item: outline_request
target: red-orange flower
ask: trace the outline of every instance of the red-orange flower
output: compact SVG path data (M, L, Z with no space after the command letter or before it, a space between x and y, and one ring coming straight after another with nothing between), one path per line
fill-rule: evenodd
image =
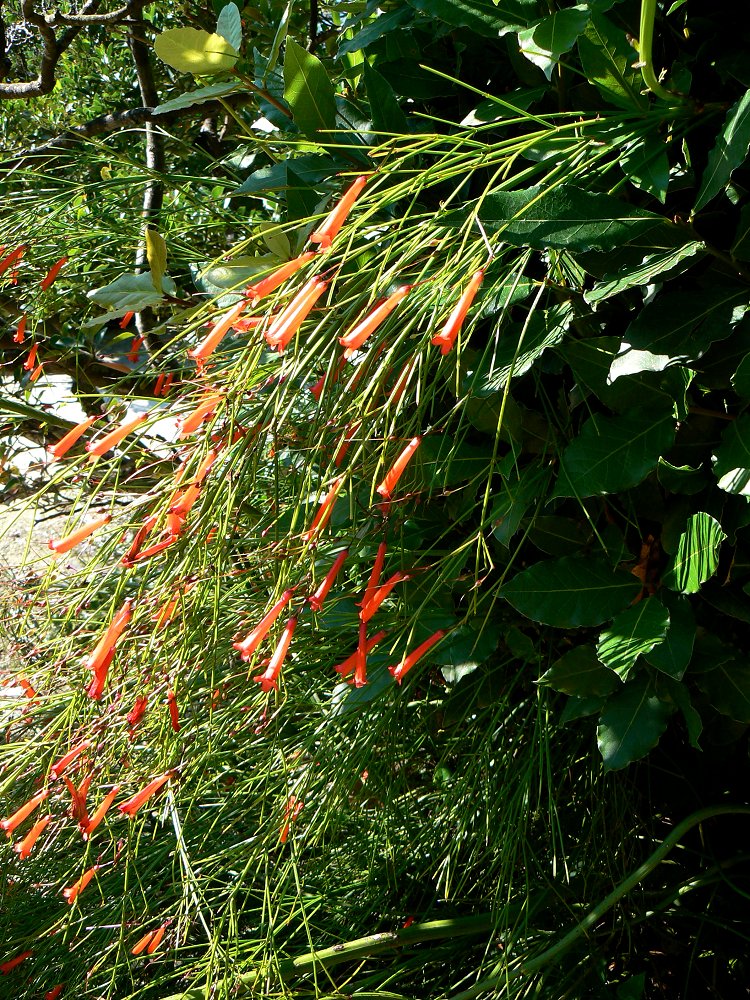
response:
M172 778L173 772L169 771L164 774L154 779L144 787L144 788L118 807L121 812L131 817L135 815L138 811L148 800L153 795Z
M321 502L320 506L308 530L302 533L301 537L306 541L310 542L325 528L332 514L334 505L339 491L344 481L344 477L340 476L335 479L330 489Z
M184 438L199 428L202 423L212 415L224 398L224 393L212 393L199 404L189 414L177 420L177 426L180 440Z
M399 685L406 674L418 661L423 656L447 633L443 629L437 631L431 636L417 647L397 664L388 668Z
M55 986L45 993L45 996L44 1000L56 1000L60 995L65 987L65 983L60 983Z
M366 607L370 602L379 584L381 574L385 559L387 544L385 540L379 544L374 562L360 606L362 608Z
M36 822L24 838L24 839L14 845L14 849L19 855L19 860L24 860L29 856L38 838L52 819L52 814L47 814Z
M358 323L344 336L339 339L339 343L346 348L343 357L348 358L360 347L405 297L411 289L412 285L404 285L399 288L377 307L364 319Z
M213 326L205 338L194 348L187 351L188 357L199 362L199 364L212 355L223 339L248 305L247 301L243 299L224 314Z
M281 827L279 837L279 843L287 843L290 826L298 817L304 806L303 800L299 799L294 795L290 795L285 808L284 820Z
M29 382L32 383L36 382L41 375L43 371L43 364L39 363L34 369L31 373L29 377Z
M275 290L316 255L314 251L307 251L290 261L284 264L266 277L248 286L243 293L254 303Z
M254 652L261 643L284 608L294 595L294 589L287 589L274 605L264 616L258 624L242 641L234 643L232 647L240 652L243 660L247 661L251 659Z
M33 954L32 950L27 950L0 965L0 974L6 975Z
M334 670L344 677L355 671L359 650L357 650L341 663L335 666ZM369 639L365 645L365 654L367 654L387 635L387 631L381 630Z
M357 198L367 182L367 178L364 174L355 179L336 205L323 222L309 237L311 243L319 243L322 249L329 248L340 230Z
M132 339L127 359L133 363L137 363L140 348L144 341L144 337L137 335Z
M462 324L482 283L484 276L484 269L479 269L472 276L466 288L460 297L443 328L431 341L433 345L440 346L442 355L446 354L452 349Z
M111 515L107 514L100 517L80 527L61 539L57 540L49 540L48 545L51 550L58 554L62 554L68 552L91 535L99 528L108 523L111 519Z
M140 955L144 950L149 954L153 954L159 945L164 935L166 928L166 923L157 928L157 929L150 931L143 935L131 950L131 954L135 956Z
M276 317L264 335L269 347L277 349L282 354L297 331L327 287L329 282L314 276Z
M277 686L277 680L288 651L297 623L297 617L292 617L287 621L283 633L264 673L253 678L254 681L260 683L264 692L269 691Z
M54 263L40 283L41 290L46 290L51 286L58 276L60 271L69 258L64 256Z
M107 452L115 447L129 434L141 424L148 419L148 413L142 413L124 422L112 431L95 442L91 442L86 445L86 450L89 454L91 460L103 455Z
M377 488L377 492L387 500L391 499L392 493L406 468L421 442L421 435L412 439L396 460L382 482Z
M314 593L307 598L309 605L318 613L322 608L323 603L348 555L348 549L344 549L337 557L323 580Z
M366 667L367 649L366 624L361 622L359 628L358 644L355 656L354 683L355 687L359 688L367 684Z
M108 654L114 647L132 617L132 601L127 599L112 620L106 631L93 651L83 665L94 672L106 658Z
M174 691L170 688L167 693L167 701L171 724L172 728L175 732L179 732L180 728L179 715L179 709Z
M92 741L87 739L81 742L66 752L52 767L50 772L53 779L58 778L71 762L76 759L79 755L92 746Z
M105 797L97 808L93 813L84 823L82 820L79 826L85 840L88 839L101 822L111 805L119 791L120 786L116 784Z
M28 246L26 245L21 245L0 260L0 277L7 270L17 263L23 256Z
M86 802L88 790L92 779L91 772L81 783L78 788L66 775L62 777L71 795L72 802L71 807L70 814L72 818L80 823L84 823L88 822L88 815Z
M137 696L133 707L126 717L127 721L130 726L136 726L141 720L146 710L148 703L148 695L143 695L141 696Z
M18 344L23 344L25 337L25 333L27 322L27 318L26 314L23 314L20 319L13 337L13 341Z
M23 369L30 372L35 366L39 343L34 343L31 348L27 357L23 365Z
M48 451L57 459L62 458L87 430L98 418L97 416L90 416L77 425L54 445L48 446Z
M115 649L113 645L107 652L103 659L97 665L94 671L94 675L90 683L86 689L87 696L94 700L100 700L103 694L106 684L109 669L115 654Z
M63 895L68 904L72 905L78 896L88 885L94 877L97 871L101 866L95 865L88 870L71 886L63 890Z
M45 789L37 793L14 813L10 816L0 821L0 829L4 830L10 839L13 832L38 806L50 793Z
M134 311L127 311L123 316L118 325L121 330L124 330L129 324L135 314Z
M385 583L374 590L368 602L363 604L359 614L360 620L364 623L368 622L373 616L393 588L399 583L409 579L409 574L401 571L397 571Z

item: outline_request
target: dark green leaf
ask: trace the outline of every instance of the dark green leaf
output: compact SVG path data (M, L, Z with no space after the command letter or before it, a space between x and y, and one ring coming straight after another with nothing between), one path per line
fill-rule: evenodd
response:
M713 707L723 715L742 723L750 724L750 670L744 658L730 660L696 676L695 680L699 688L706 696Z
M606 697L622 686L621 682L613 671L604 667L599 660L593 647L589 645L581 645L571 650L556 661L539 679L538 683L546 685L556 690L575 697Z
M677 680L681 679L692 657L696 628L691 606L687 598L662 589L661 599L668 609L670 618L668 631L663 641L654 646L652 650L644 654L645 659L651 666Z
M649 240L656 238L661 230L676 232L677 227L667 218L636 207L611 195L586 191L571 185L563 184L546 191L540 186L512 191L495 192L482 200L479 210L479 219L488 231L501 234L504 240L516 246L527 246L537 250L568 249L575 251L608 250L648 236ZM477 211L473 205L444 216L440 221L447 226L461 226ZM686 234L679 234L679 244L692 242Z
M537 460L522 470L503 479L503 493L495 499L490 516L494 536L503 545L507 547L519 528L528 510L539 499L544 496L551 477L551 468Z
M239 51L242 44L242 28L240 12L237 6L233 1L224 6L219 14L216 28L216 32L225 39L235 50Z
M689 258L706 249L703 243L693 241L675 249L669 249L645 256L642 262L636 266L627 266L615 275L607 275L590 290L584 293L584 300L593 306L629 288L649 284L656 278L673 269L678 273L692 264Z
M555 556L571 555L582 550L591 537L591 528L585 521L554 515L540 515L535 517L529 529L528 538L535 546L548 555Z
M477 34L487 37L498 37L508 28L524 27L536 16L537 8L536 0L500 0L496 3L491 0L408 0L412 7L428 16L455 26L469 28Z
M505 644L508 650L515 659L525 663L537 663L540 658L537 648L531 638L513 625L505 634L504 637Z
M727 537L718 521L705 512L700 512L688 517L685 531L681 534L676 551L662 577L662 584L684 594L696 593L700 588L701 584L715 573L719 560L719 551L722 543Z
M656 696L648 676L642 675L627 684L617 693L609 698L601 714L597 731L598 745L606 770L620 769L643 757L657 744L668 723L674 709Z
M424 438L417 452L417 460L420 465L421 475L425 485L434 489L447 488L462 482L485 476L493 459L492 447L484 448L463 443L457 449L455 440L449 435L431 436Z
M733 170L741 164L746 157L750 143L750 89L732 107L727 114L723 127L709 156L707 165L701 180L701 186L692 213L697 212L710 201L725 187Z
M578 41L578 49L584 73L588 80L596 86L604 98L612 104L629 111L646 109L648 101L640 92L642 85L640 72L633 69L633 64L637 59L637 53L627 40L625 33L602 14L594 12L584 34Z
M363 64L363 73L370 109L372 124L375 131L382 134L386 133L407 134L409 130L406 118L398 103L392 88L383 76L371 67L366 59Z
M731 379L733 387L737 393L744 399L750 399L750 355L746 355L740 363Z
M565 725L583 718L599 714L606 701L606 697L569 697L560 716L559 720L561 725Z
M670 701L675 704L682 715L686 725L690 745L700 751L699 740L703 729L703 725L700 715L693 706L687 686L679 681L667 676L656 677L656 688L661 700Z
M634 186L650 194L663 203L666 197L669 180L669 164L665 141L660 135L650 133L628 149L620 161L622 170Z
M729 425L723 433L721 441L715 453L713 470L718 480L719 488L729 493L750 497L750 414L744 414Z
M575 7L557 11L530 28L518 32L518 40L521 53L535 65L540 67L549 81L560 56L570 50L587 25L590 14L589 10Z
M671 492L692 495L698 493L708 485L710 481L709 473L704 467L693 468L689 466L675 466L660 457L657 468L657 475L660 483Z
M188 107L228 95L237 91L241 88L236 81L229 81L203 87L199 89L182 94L154 108L153 114L157 115Z
M735 239L731 251L732 256L737 259L742 261L746 261L750 260L750 205L745 205L741 210L739 223L735 235Z
M261 167L250 175L231 195L242 195L263 194L269 191L283 190L293 185L293 181L309 186L315 184L326 177L333 176L342 169L343 165L328 157L316 154L309 154L283 162Z
M466 673L482 664L492 655L498 644L499 635L496 630L486 627L484 621L469 621L456 628L446 636L431 654L431 659L442 667L442 673L448 683L455 683Z
M665 606L654 597L649 597L618 615L600 635L597 644L597 655L602 664L614 671L625 682L638 657L646 654L665 638L670 620L669 612Z
M671 414L656 416L652 414L635 412L610 417L595 415L585 423L578 437L567 446L561 458L559 477L553 496L574 496L580 498L616 492L633 486L642 481L656 466L659 458L673 443L675 432L675 421Z
M317 57L308 52L292 39L288 38L286 44L284 67L284 96L292 112L294 122L305 135L315 137L320 133L323 140L330 141L336 122L336 108L334 88L323 65Z
M557 560L547 560L537 563L516 576L501 588L500 593L516 610L533 620L545 624L563 628L571 628L600 625L628 606L641 589L641 583L625 570L613 570L610 565L599 557L563 557Z
M479 125L494 121L510 118L523 117L522 112L528 109L532 103L540 99L546 92L546 88L524 88L506 94L501 98L492 98L483 101L461 121L461 125Z
M346 40L339 46L338 54L342 55L361 50L395 29L414 20L414 12L406 5L402 5L391 11L384 12L354 35L351 39Z

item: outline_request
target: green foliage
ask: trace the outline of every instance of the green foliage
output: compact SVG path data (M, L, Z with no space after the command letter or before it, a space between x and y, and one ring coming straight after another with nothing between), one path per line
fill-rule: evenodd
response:
M298 3L241 8L231 2L150 28L169 169L156 176L133 141L118 133L2 176L11 203L7 241L30 246L17 271L0 274L5 360L14 395L1 407L16 431L54 442L63 435L59 417L46 417L13 332L24 315L43 367L71 378L71 395L100 421L62 461L45 467L43 493L67 497L70 530L104 513L111 515L81 560L33 566L6 627L24 656L33 693L10 698L0 786L6 817L46 781L52 822L27 862L14 859L9 885L25 902L4 908L4 939L86 997L232 996L239 987L265 995L475 996L485 975L517 996L639 995L639 970L613 956L612 923L575 923L594 960L575 954L540 972L563 903L572 915L637 864L643 836L611 772L647 757L665 733L694 747L743 735L750 719L746 629L750 619L750 338L746 235L747 83L723 61L739 54L707 19L664 36L668 73L658 98L644 90L632 43L634 5L600 2L551 8L532 0L401 0L381 6L354 2L326 7L314 26ZM114 809L84 844L51 764L85 738L75 781L94 774L90 802L117 784L119 805L159 774L170 779L132 820ZM91 691L91 655L127 599L133 607L98 696ZM149 417L90 464L84 451L134 413ZM477 935L458 961L432 924L445 914L452 931ZM168 947L145 958L131 955L137 937L164 925ZM98 876L71 908L59 893L95 863ZM378 938L415 914L417 928L384 954ZM165 198L144 232L144 198L157 180ZM196 125L222 122L212 153L196 142ZM141 349L119 322L134 310L147 337ZM49 289L39 281L64 251L71 262ZM319 590L343 549L348 554L324 598ZM264 279L293 260L300 267L269 288ZM142 697L149 711L139 723L127 718ZM262 620L269 626L257 648L249 640Z

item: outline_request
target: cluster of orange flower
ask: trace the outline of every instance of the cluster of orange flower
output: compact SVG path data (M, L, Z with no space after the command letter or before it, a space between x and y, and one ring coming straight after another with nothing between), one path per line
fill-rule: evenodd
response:
M17 284L18 276L18 265L29 246L24 244L19 246L0 259L0 276L10 270L10 280L12 284ZM43 372L43 363L37 363L38 343L34 342L23 365L24 370L31 373L29 377L29 382L35 382ZM45 276L40 282L40 289L45 292L56 280L62 268L68 260L68 256L62 256L48 271ZM28 317L25 313L20 317L12 340L18 344L24 344ZM0 255L4 253L6 246L1 246Z

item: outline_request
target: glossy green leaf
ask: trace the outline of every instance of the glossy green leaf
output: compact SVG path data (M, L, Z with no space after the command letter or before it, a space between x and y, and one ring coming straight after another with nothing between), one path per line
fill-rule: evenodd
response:
M597 729L597 740L606 770L620 769L643 757L657 744L674 710L673 706L662 701L656 696L649 677L641 674L608 699L600 717Z
M498 37L509 28L525 27L537 14L536 0L500 0L496 3L491 0L409 0L410 6L424 14L457 27L469 28L477 34L489 37Z
M689 744L697 750L701 749L699 741L703 728L701 716L693 706L688 688L684 683L663 675L656 678L656 689L661 700L670 701L675 705L683 717L687 731Z
M485 662L497 648L499 636L497 631L486 627L485 621L468 621L452 631L439 643L431 653L431 660L440 665L444 676L449 683L454 683L470 669L473 669Z
M211 85L188 92L157 106L153 111L154 115L166 113L210 101L233 93L238 90L238 84L234 80Z
M372 44L382 37L387 35L397 28L414 20L414 11L404 4L393 10L383 12L372 21L350 38L344 40L338 50L339 55L344 55L361 50Z
M713 471L718 481L719 488L729 493L750 497L750 414L743 414L726 427L714 457Z
M384 77L369 65L366 59L363 64L363 75L369 103L373 128L377 133L386 134L401 134L408 133L409 129L406 118L398 103L392 87Z
M530 28L518 32L518 40L521 53L531 62L543 71L548 80L552 78L552 72L561 55L569 51L574 45L576 40L586 27L591 13L585 6L577 6L557 11Z
M288 38L286 43L284 63L284 97L292 112L294 122L303 133L311 137L316 137L320 133L320 138L329 141L336 124L336 106L334 89L327 72L320 60L300 46L294 39Z
M727 537L717 520L705 512L700 512L690 516L687 521L685 531L681 534L676 551L662 577L662 583L667 587L685 594L696 593L702 584L714 574L718 566L720 546Z
M701 186L693 210L697 212L716 196L724 188L732 173L745 159L750 145L750 89L728 111L723 127L709 156L706 168L701 179Z
M584 293L584 300L595 307L599 303L630 288L648 284L667 272L678 273L692 264L691 258L705 250L705 244L693 240L675 249L668 249L645 256L640 264L634 266L628 265L618 273L611 276L607 275L592 288Z
M649 652L665 638L670 620L669 612L665 606L654 597L649 597L619 614L599 636L596 649L599 660L625 681L639 657Z
M534 621L562 628L572 628L599 625L613 617L630 604L641 588L640 582L625 570L615 570L602 558L573 556L541 561L520 573L504 584L499 592L515 609Z
M741 723L750 724L750 669L744 657L719 664L715 668L696 675L695 682L714 708L722 714Z
M546 92L545 88L523 88L504 95L500 98L492 98L483 101L461 121L461 125L479 125L498 120L523 117L522 112L528 109L532 103L540 99Z
M237 6L233 1L224 6L219 14L217 21L216 30L217 34L221 36L237 51L241 48L242 42L242 26L240 12Z
M494 501L490 516L493 534L500 544L507 547L519 528L528 511L545 493L552 474L550 466L537 461L532 463L519 472L503 478L502 491Z
M640 208L607 194L586 191L569 184L563 184L546 191L540 186L512 191L500 191L483 198L479 208L479 218L487 231L500 234L505 242L538 250L567 249L574 251L608 250L648 236L649 240L656 238L661 230L671 231L682 244L692 242L685 235L676 233L676 226L667 218ZM446 214L440 221L446 226L460 226L477 211L472 206Z
M621 169L634 186L650 194L663 203L666 199L669 180L669 164L666 143L659 134L649 133L626 151L620 161Z
M649 101L641 94L642 80L639 71L633 69L633 64L637 59L637 54L627 39L624 30L616 26L601 13L594 12L584 34L578 39L578 49L583 70L588 80L594 84L608 103L629 111L646 109Z
M528 530L528 539L544 553L553 556L571 555L579 552L590 539L591 535L590 525L582 518L578 520L571 518L554 515L538 515L534 519Z
M656 466L660 456L672 446L675 433L675 420L671 414L654 415L647 412L610 416L594 415L585 423L579 435L567 447L561 456L559 477L553 496L573 496L581 498L612 493L631 487L642 481Z
M739 223L735 235L735 239L731 249L731 255L736 259L743 261L750 261L750 205L744 205L741 210Z
M271 191L283 190L300 183L306 186L311 186L328 177L335 176L343 166L332 158L317 154L309 154L279 163L264 166L252 173L237 189L232 192L232 196L262 194Z
M691 606L687 598L663 588L660 595L669 612L669 625L665 638L643 656L651 666L677 680L681 679L690 662L692 656L696 632L695 622Z
M693 495L704 489L710 483L710 475L706 469L702 467L694 468L690 466L675 466L660 457L657 468L657 474L660 484L671 492Z
M746 355L739 364L731 380L734 390L744 399L750 399L750 355Z
M156 37L153 48L160 59L176 70L197 75L210 75L230 72L237 63L238 51L224 38L218 34L212 34L201 29L185 28L168 29Z
M546 685L557 691L576 697L606 697L622 686L621 682L613 671L602 665L597 656L594 647L590 645L582 645L576 647L558 659L539 679L538 683Z

